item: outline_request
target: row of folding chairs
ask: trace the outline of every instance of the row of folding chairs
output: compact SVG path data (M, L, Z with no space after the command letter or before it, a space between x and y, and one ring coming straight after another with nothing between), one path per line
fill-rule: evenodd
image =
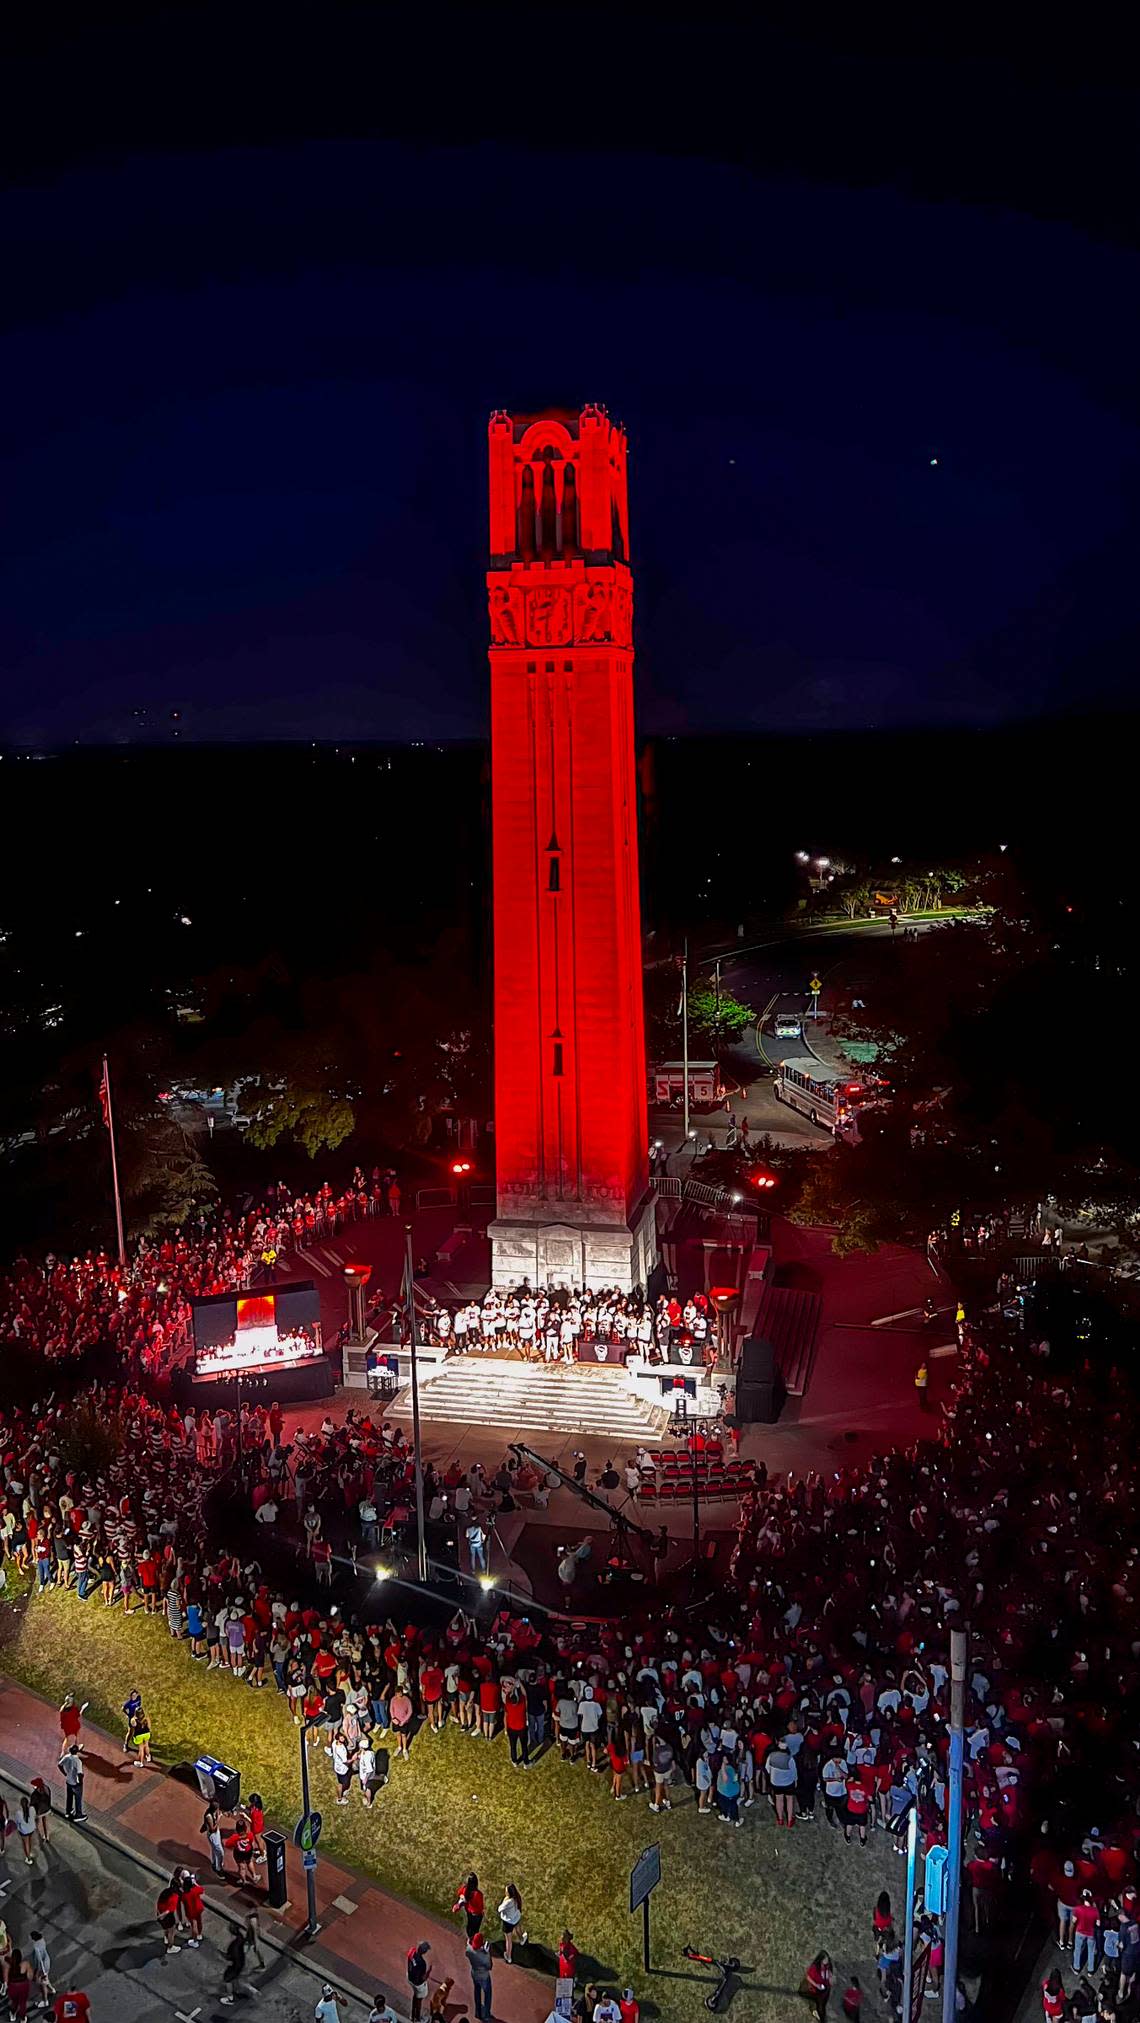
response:
M724 1456L723 1444L719 1439L705 1442L704 1447L694 1453L687 1449L660 1451L655 1458L658 1464L666 1473L689 1469L694 1465L720 1463Z
M656 1484L647 1482L639 1486L638 1503L650 1504L667 1500L692 1498L693 1490L693 1477L688 1474ZM720 1497L740 1497L745 1479L724 1469L697 1475L698 1493L702 1499Z

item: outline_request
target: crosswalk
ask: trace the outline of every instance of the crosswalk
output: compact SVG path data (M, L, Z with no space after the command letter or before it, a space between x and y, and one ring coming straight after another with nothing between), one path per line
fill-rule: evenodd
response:
M313 1271L324 1278L333 1278L343 1272L346 1267L346 1261L338 1251L326 1245L322 1245L309 1249L297 1248L293 1254L305 1269Z
M661 1440L669 1424L669 1413L638 1398L621 1370L584 1366L542 1366L472 1357L453 1357L420 1387L420 1414L425 1421L506 1429L519 1433L577 1432L620 1442ZM411 1417L410 1397L405 1389L391 1409L393 1416Z

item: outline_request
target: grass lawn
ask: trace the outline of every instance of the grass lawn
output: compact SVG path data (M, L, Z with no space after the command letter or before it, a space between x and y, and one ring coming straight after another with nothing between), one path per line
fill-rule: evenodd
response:
M313 1754L314 1799L326 1813L322 1847L427 1909L446 1914L464 1872L478 1870L492 1909L510 1879L522 1890L531 1939L549 1945L566 1923L572 1928L585 1960L595 1962L610 1984L634 1984L647 2015L698 2023L705 1988L689 1980L642 1975L639 1918L628 1915L629 1870L643 1848L661 1840L663 1881L653 1900L655 1965L681 1970L680 1949L686 1942L720 1953L736 1952L749 1970L730 2008L733 2019L812 2019L797 1991L807 1960L824 1947L835 1960L838 1998L850 1970L860 1974L869 2023L887 2014L878 1999L868 1930L874 1897L886 1885L901 1911L904 1867L879 1833L866 1850L850 1847L821 1820L778 1833L767 1805L757 1802L741 1831L698 1820L686 1786L669 1815L650 1815L644 1795L615 1805L606 1778L562 1765L551 1751L528 1773L512 1770L503 1737L490 1744L448 1730L442 1737L418 1736L408 1764L397 1764L371 1815L357 1804L337 1810L327 1758ZM140 1686L152 1721L155 1758L173 1764L209 1751L240 1767L244 1790L261 1789L270 1819L290 1827L301 1810L295 1732L272 1685L256 1693L222 1673L209 1673L169 1638L164 1622L55 1592L0 1608L0 1663L11 1675L57 1702L69 1688L91 1702L92 1717L117 1733L120 1706L131 1686Z

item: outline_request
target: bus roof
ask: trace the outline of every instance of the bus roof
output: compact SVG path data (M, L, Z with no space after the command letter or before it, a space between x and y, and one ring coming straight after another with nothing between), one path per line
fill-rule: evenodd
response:
M841 1086L840 1077L833 1071L825 1068L822 1063L798 1059L792 1059L779 1062L780 1071L790 1070L800 1075L806 1080L822 1088L837 1088Z

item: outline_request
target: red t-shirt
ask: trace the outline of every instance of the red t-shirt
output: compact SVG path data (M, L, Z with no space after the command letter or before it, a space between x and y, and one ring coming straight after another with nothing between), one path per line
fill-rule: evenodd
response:
M204 1891L200 1884L194 1883L182 1892L182 1900L183 1908L187 1917L193 1920L200 1919L203 1914L205 1902Z
M1042 1987L1042 1995L1044 2014L1050 2023L1055 2023L1064 2013L1066 1998L1063 1988L1053 1992L1045 1982Z
M431 1704L439 1701L442 1697L444 1682L443 1672L438 1666L430 1665L424 1668L421 1678L421 1691L425 1703Z
M504 1703L504 1723L508 1732L521 1733L526 1729L528 1722L528 1712L525 1697L521 1693L507 1698Z
M856 1778L849 1778L847 1785L847 1807L852 1816L858 1818L866 1815L869 1805L869 1795L864 1785Z
M1073 1920L1078 1934L1083 1937L1091 1937L1095 1932L1100 1917L1095 1903L1087 1904L1082 1902L1077 1904L1073 1913Z
M59 1995L54 2005L54 2013L55 2023L87 2023L90 2013L90 2004L88 1996L80 1991L69 1991Z
M62 1733L69 1742L77 1737L81 1727L81 1714L78 1706L69 1706L61 1709L59 1717L59 1723Z
M578 1953L578 1949L572 1941L560 1942L558 1954L558 1974L560 1978L574 1978Z
M483 1681L479 1687L479 1704L481 1711L485 1714L498 1712L500 1705L501 1697L499 1685L496 1681L489 1679Z

